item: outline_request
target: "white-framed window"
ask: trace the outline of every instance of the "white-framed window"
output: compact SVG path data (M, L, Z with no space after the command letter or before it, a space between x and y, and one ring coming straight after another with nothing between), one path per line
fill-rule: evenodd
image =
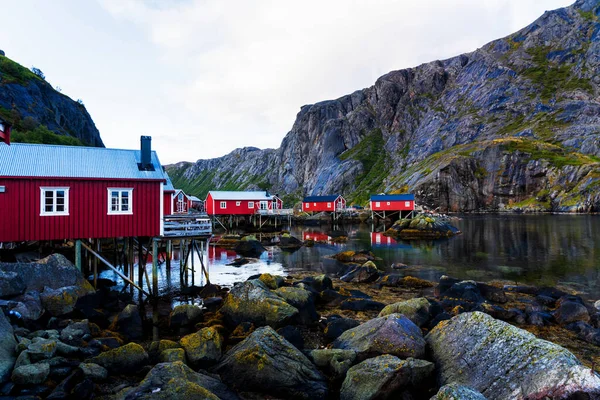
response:
M327 204L327 208L331 208L331 204L329 201Z
M380 202L376 202L376 207L380 207Z
M405 207L410 207L411 204L410 201L406 201L405 203Z
M390 202L387 202L387 206L390 206Z
M220 203L220 207L221 209L225 209L227 206L227 202L225 201L221 201Z
M259 204L259 208L262 210L267 210L268 208L268 201L261 201Z
M249 201L248 203L248 207L249 209L253 209L254 207L254 203L253 201Z
M316 206L316 202L312 204L314 205L312 206Z
M40 187L40 216L52 216L69 215L69 187Z
M116 214L121 215L133 214L132 205L132 198L133 188L107 188L108 194L108 211L107 213L112 215Z
M241 205L241 201L236 201L236 206L240 206Z
M310 208L310 203L306 203L306 207L307 209Z

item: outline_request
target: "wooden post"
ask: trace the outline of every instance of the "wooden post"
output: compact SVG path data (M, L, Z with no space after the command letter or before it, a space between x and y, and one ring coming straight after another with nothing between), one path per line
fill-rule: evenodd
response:
M75 264L77 269L81 272L82 270L82 260L81 255L82 257L81 250L81 241L82 240L78 239L75 242Z
M153 290L152 288L153 298L153 341L159 341L159 335L158 326L159 322L158 303L158 243L155 238L152 242L152 282Z
M193 239L192 238L190 243L192 248L191 249L191 276L192 286L196 285L195 284L195 269L194 254L195 240Z
M97 289L98 269L98 259L94 258L93 262L93 266L94 284L93 283L94 289ZM99 239L95 239L95 246L93 246L98 254L100 253L100 249L101 245Z
M168 238L166 245L166 273L168 285L172 284L171 283L171 267L172 247L172 241Z
M128 256L129 274L128 278L133 282L135 280L134 275L134 244L133 237L129 237L131 238L128 238ZM129 289L130 291L130 295L133 296L133 289L134 289L133 285L130 285Z
M142 263L144 262L142 241L140 237L138 237L138 283L139 287L143 289L144 285L143 284L143 277L144 279L143 272ZM143 295L142 291L139 291L138 301L139 301L140 306L140 310L143 310ZM144 318L144 313L140 313L142 314L142 318Z

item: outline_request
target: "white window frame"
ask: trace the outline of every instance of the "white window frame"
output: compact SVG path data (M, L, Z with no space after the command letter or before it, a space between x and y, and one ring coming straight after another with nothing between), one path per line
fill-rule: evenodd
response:
M40 187L40 216L69 216L69 187ZM56 195L57 191L65 191L64 202L64 211L58 212L56 211L45 211L45 193L52 190L53 194L53 210L55 209L56 205Z
M236 206L240 206L241 205L241 201L236 201Z
M220 209L226 209L227 207L227 202L225 201L220 201Z
M111 187L107 189L107 215L133 215L133 188ZM119 201L118 205L120 209L116 211L112 210L112 192L115 191L120 192L118 197ZM127 198L129 199L127 211L122 211L122 205L123 207L122 198L122 192L128 192Z
M327 208L331 208L331 204L329 201L327 204Z
M317 205L316 202L315 203L314 201L313 206L317 207L315 206Z
M387 206L390 206L390 202L387 202Z
M405 207L410 207L411 206L411 202L409 201L405 201Z
M310 208L310 203L306 203L306 207L307 209Z
M376 202L375 205L376 207L380 207L380 202Z
M248 208L250 209L254 209L254 201L249 201L248 204Z

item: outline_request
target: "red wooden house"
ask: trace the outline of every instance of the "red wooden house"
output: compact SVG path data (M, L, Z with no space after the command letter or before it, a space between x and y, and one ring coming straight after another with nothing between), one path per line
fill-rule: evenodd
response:
M370 202L370 206L373 213L378 213L383 212L384 216L386 212L390 213L393 212L399 212L401 217L405 217L411 215L415 208L414 194L395 194L393 195L381 194L379 195L371 195Z
M340 195L327 195L325 196L309 196L304 198L302 204L302 211L307 212L321 212L326 211L333 212L342 210L346 208L346 200Z
M190 210L192 206L192 201L191 197L186 194L182 189L176 189L171 198L173 214L187 214Z
M163 233L164 188L168 178L161 165L156 154L150 147L150 137L142 137L142 150L132 150L29 144L0 144L0 242L76 239L88 239L143 236L153 237Z
M272 195L265 191L210 191L204 203L205 210L208 215L252 215L262 211L282 209L282 200L275 195Z
M0 143L3 143L10 144L11 126L9 123L0 118Z

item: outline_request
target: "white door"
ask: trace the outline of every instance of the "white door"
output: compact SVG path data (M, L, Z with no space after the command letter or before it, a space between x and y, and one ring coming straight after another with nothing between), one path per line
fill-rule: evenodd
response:
M261 201L260 204L260 209L263 210L267 210L268 208L268 202L266 201Z

